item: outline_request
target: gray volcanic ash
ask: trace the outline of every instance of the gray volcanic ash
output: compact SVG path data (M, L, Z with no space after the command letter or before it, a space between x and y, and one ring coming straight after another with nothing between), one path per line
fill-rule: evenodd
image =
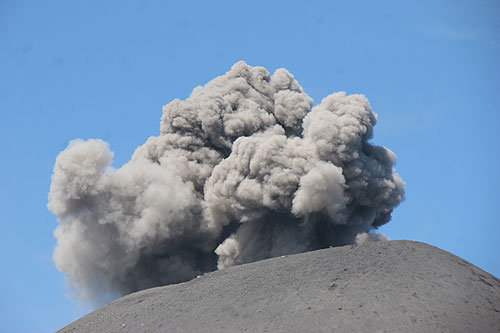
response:
M312 100L288 71L279 68L272 76L264 69L238 62L229 72L194 90L185 101L175 100L164 107L159 136L150 138L136 150L131 160L119 169L111 168L113 154L106 143L97 139L73 141L57 158L53 174L48 207L58 218L60 224L55 233L58 243L53 256L58 269L66 273L69 283L82 299L92 302L156 286L186 281L208 271L276 256L353 243L357 240L370 240L377 236L364 234L390 221L393 209L404 199L404 182L393 169L397 157L388 148L369 144L377 118L364 95L347 95L342 92L331 94L314 107Z

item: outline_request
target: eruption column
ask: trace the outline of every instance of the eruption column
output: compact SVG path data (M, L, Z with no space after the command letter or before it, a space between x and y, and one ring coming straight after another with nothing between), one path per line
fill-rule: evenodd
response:
M185 281L208 271L276 256L382 238L368 232L388 222L392 211L404 198L404 182L393 169L397 157L388 148L369 144L377 118L364 95L350 95L340 92L327 96L317 107L290 73L280 68L271 76L263 67L252 67L239 61L224 75L216 78L203 87L197 87L185 101L175 100L164 107L159 136L149 138L145 144L137 148L130 161L117 170L111 167L113 155L107 143L97 139L75 140L57 157L47 206L58 218L60 224L54 233L58 243L54 253L54 260L58 269L66 273L69 283L83 300L94 302L151 287Z

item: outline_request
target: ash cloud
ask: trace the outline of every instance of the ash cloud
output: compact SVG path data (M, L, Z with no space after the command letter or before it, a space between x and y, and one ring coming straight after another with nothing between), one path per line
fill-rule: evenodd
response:
M113 156L108 144L99 139L75 140L57 157L52 178L48 207L58 218L60 224L54 233L58 243L53 256L57 268L66 274L70 285L83 300L96 303L104 297L123 295L146 288L185 281L209 271L271 257L327 247L385 239L371 232L390 220L392 211L404 198L404 182L394 170L396 155L387 148L370 144L377 117L364 95L347 95L343 92L331 94L314 107L311 99L287 70L279 69L272 76L262 67L253 67L238 61L227 74L216 78L203 87L197 87L185 101L175 99L164 107L159 136L149 138L145 144L137 148L130 161L118 169L111 167Z

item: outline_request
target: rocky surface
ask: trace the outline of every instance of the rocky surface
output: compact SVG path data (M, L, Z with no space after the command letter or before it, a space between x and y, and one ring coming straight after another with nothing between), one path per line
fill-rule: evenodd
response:
M121 298L91 313L63 328L61 332L326 332L500 332L500 280L455 255L426 244L412 241L391 241L339 247L275 258L228 268L205 275L185 283L144 290Z

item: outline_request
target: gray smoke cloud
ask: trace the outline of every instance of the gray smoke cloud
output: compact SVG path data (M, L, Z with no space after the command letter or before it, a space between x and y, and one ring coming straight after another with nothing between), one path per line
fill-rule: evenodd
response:
M404 198L404 182L393 168L397 157L388 148L369 144L377 118L364 95L347 95L343 92L331 94L314 107L311 99L287 70L279 68L272 76L264 67L253 67L239 61L225 74L194 90L185 101L177 99L164 106L159 136L149 138L145 144L137 148L130 161L118 169L111 167L113 156L108 144L98 139L75 140L57 157L52 178L48 207L58 218L60 224L54 233L58 243L53 256L57 268L66 274L71 287L84 301L95 302L151 287L185 281L209 271L271 257L328 247L385 239L370 232L389 221L393 210Z

